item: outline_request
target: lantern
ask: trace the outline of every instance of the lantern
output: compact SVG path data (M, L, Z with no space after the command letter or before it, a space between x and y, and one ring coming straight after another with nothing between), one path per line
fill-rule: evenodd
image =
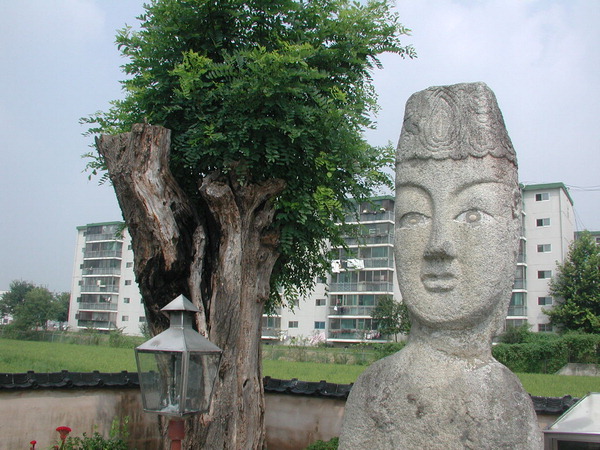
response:
M145 411L180 418L188 415L202 413L208 411L221 355L221 350L192 328L193 314L200 310L181 294L161 310L170 317L170 327L166 330L140 345L135 350L143 407Z

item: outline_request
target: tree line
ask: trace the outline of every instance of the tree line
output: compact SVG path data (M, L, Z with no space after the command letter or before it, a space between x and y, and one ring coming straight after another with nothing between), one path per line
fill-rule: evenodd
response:
M26 281L16 280L10 283L9 291L0 296L0 314L2 317L7 316L12 316L12 321L10 327L19 330L42 329L46 330L49 321L59 322L61 324L67 322L69 309L70 293L66 292L53 293L46 288Z

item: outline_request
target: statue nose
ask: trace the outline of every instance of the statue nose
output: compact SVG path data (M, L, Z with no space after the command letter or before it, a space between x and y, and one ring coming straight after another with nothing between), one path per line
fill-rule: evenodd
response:
M424 258L429 260L440 259L454 259L456 256L454 246L448 235L449 231L444 224L437 223L435 224L429 241L424 253Z

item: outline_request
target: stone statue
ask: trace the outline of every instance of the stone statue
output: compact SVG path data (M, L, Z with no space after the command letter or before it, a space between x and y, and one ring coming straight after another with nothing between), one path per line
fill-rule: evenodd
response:
M339 449L542 449L541 435L531 401L517 377L491 356L491 340L501 329L506 316L515 271L521 216L516 157L493 93L484 83L473 83L430 88L413 95L407 102L404 123L397 151L395 245L397 275L403 299L408 308L412 323L408 344L403 350L375 363L361 375L352 389L346 407Z

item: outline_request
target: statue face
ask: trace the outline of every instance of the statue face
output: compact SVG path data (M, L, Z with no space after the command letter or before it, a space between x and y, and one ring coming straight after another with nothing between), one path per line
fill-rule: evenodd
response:
M516 183L513 166L505 160L487 156L483 158L468 157L462 160L413 160L400 163L396 174L395 251L398 279L403 299L414 319L426 325L452 329L467 329L479 324L499 308L506 310L514 277L518 239L519 219L515 207Z

